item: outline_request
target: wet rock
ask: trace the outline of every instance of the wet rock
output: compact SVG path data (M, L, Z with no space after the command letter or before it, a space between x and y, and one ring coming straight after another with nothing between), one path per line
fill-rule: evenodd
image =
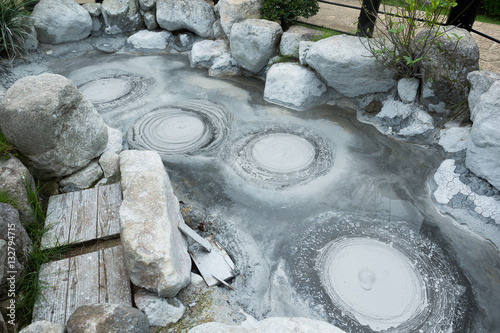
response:
M242 22L247 19L260 19L260 10L261 0L220 0L217 5L220 17L220 22L223 30L228 38L232 37L231 36L231 32L232 26L236 23Z
M156 15L159 26L166 30L173 31L184 29L187 29L204 38L210 38L214 36L213 25L216 19L212 5L203 0L157 0L156 9L157 7Z
M272 55L276 52L282 33L282 29L278 23L265 20L249 19L242 22L233 24L231 32L230 43L231 53L239 65L245 69L255 73L259 72L265 67Z
M28 254L32 249L32 242L20 221L18 211L10 205L4 203L0 203L0 298L6 297L10 291L12 291L19 287L19 282L24 276L28 258Z
M145 12L143 16L144 22L148 30L153 31L157 30L159 26L156 19L156 13L152 11L147 11L149 12Z
M86 9L92 17L97 17L101 15L102 11L102 4L100 3L86 3L81 6Z
M26 184L30 184L30 185L34 191L34 181L27 168L23 165L21 161L14 156L10 155L7 159L0 159L0 191L5 192L9 197L17 199L17 207L22 224L25 226L33 222L33 212L27 196Z
M225 54L229 54L229 46L225 41L221 40L205 40L194 43L192 48L189 54L189 58L190 62L192 68L210 68L213 64L215 60Z
M319 79L313 71L295 63L279 63L272 66L267 73L264 95L266 101L281 105L300 111L323 103L327 89L326 85Z
M180 319L181 319L185 312L185 307L177 298L161 298L156 295L140 289L134 296L134 300L137 308L146 314L149 320L150 326L166 326L170 324L175 323Z
M75 173L61 180L60 184L62 193L72 192L81 190L89 188L96 182L103 177L103 171L98 162L97 161L93 161L87 165L87 166Z
M466 158L466 165L472 172L486 180L498 189L500 189L500 131L498 130L500 127L500 81L496 81L487 92L482 95L475 108L476 112L475 120L472 127Z
M317 41L310 47L304 62L315 70L324 78L328 85L347 97L351 98L370 93L386 92L393 88L396 84L391 71L385 68L374 59L358 37L344 35L340 35Z
M439 145L441 145L446 152L455 153L467 149L467 147L470 135L471 127L452 127L450 128L442 129L440 132Z
M127 43L131 46L136 49L153 50L165 50L169 41L172 36L170 32L165 31L155 32L146 30L142 30L130 36L127 40Z
M106 53L114 53L120 50L124 47L126 40L125 38L121 37L114 38L112 37L102 37L96 39L92 42L93 46L100 51Z
M156 4L156 0L139 0L139 2L141 10L146 11L153 10Z
M99 160L99 164L101 167L105 178L110 178L118 174L119 172L119 156L117 153L109 151L105 151L101 156Z
M62 324L58 323L54 323L46 321L38 321L31 324L20 331L19 333L66 333L66 326Z
M248 320L237 326L213 322L200 325L193 328L188 331L190 333L240 333L263 332L283 333L294 332L323 333L344 333L344 331L326 322L306 318L292 317L272 317L260 321L252 320Z
M187 250L187 243L183 236L178 229L178 224L183 222L178 201L175 196L168 176L158 152L129 150L120 153L120 165L123 200L120 208L121 236L127 269L132 283L148 290L156 293L161 297L173 297L189 283L191 264L191 260Z
M105 28L104 29L105 33L111 35L134 32L141 29L143 26L143 21L139 9L139 5L137 0L104 0L102 4L102 14L104 21Z
M398 81L397 87L398 93L398 94L400 98L403 102L408 104L414 102L416 98L418 91L419 86L420 84L420 80L415 78L408 79L404 78L403 78Z
M37 32L39 41L46 44L57 44L66 42L82 40L90 35L92 28L92 22L90 14L82 7L72 0L41 0L35 7L31 16L32 20Z
M500 74L494 72L486 71L473 71L468 74L467 77L471 85L471 87L468 98L469 107L471 112L470 117L471 120L474 121L476 113L475 107L479 101L480 97L486 92L488 91L493 83L500 80Z
M150 328L147 316L139 310L135 308L116 304L92 304L78 307L70 317L67 323L67 327L68 333L85 333L92 332L121 333L125 332L136 333L148 333Z
M468 91L467 78L468 73L479 70L479 50L475 41L467 30L451 26L446 27L443 35L437 38L439 44L439 48L430 52L421 62L422 74L422 87L421 91L420 102L430 110L442 115L447 116L453 106L466 100ZM423 38L430 32L427 29L417 34L416 40ZM460 39L456 48L457 41L457 35Z
M73 83L68 79L60 75L50 74L43 74L38 76L27 77L17 81L8 91L0 106L0 125L6 137L28 160L28 166L35 178L44 179L69 175L79 170L102 153L106 146L108 138L106 125L91 103L87 101Z

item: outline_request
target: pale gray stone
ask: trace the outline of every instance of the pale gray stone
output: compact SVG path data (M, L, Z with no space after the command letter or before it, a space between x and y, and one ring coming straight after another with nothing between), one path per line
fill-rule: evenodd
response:
M44 74L37 76L27 77L19 80L9 89L0 106L0 125L7 139L28 159L27 165L35 178L44 179L69 175L81 169L104 151L108 139L107 128L102 118L91 103L87 100L70 80L60 75L52 74Z
M267 73L264 95L266 101L281 105L297 110L301 111L316 105L322 104L325 100L325 96L327 92L327 87L316 75L313 71L295 63L279 63L271 66Z
M184 29L187 29L204 38L210 38L214 36L213 25L216 19L212 5L203 0L157 0L156 6L157 10L156 15L159 26L166 30L173 31Z
M6 297L10 289L14 290L19 287L19 282L24 276L26 267L28 260L28 255L32 248L32 242L20 221L18 211L10 205L4 203L0 203L0 240L5 241L0 244L0 259L4 259L0 264L0 298ZM13 247L15 250L15 256L9 255Z
M343 35L338 35L318 41L311 45L306 56L305 62L322 76L328 85L345 96L352 98L371 93L386 92L395 87L396 82L393 78L393 73L375 60L364 45L362 40L358 37Z
M344 331L326 322L306 318L294 317L271 317L258 322L254 319L248 319L240 325L231 325L213 322L203 324L193 328L188 331L190 333L248 333L261 332L284 333L296 332L319 333L344 333Z
M155 32L147 30L142 30L130 36L127 40L127 43L132 47L136 49L155 50L165 50L167 46L169 40L172 36L171 32L163 31Z
M221 76L237 76L241 75L242 71L241 67L239 67L234 59L229 52L223 54L219 57L215 59L212 65L209 70L209 75L214 77Z
M81 306L76 309L70 317L67 323L67 327L68 333L97 333L101 332L112 333L122 333L126 332L135 333L149 333L150 327L147 316L139 310L135 308L127 306L115 304L91 304Z
M96 17L92 17L92 35L94 36L102 34L102 31L103 25L100 18Z
M227 37L230 38L232 26L236 23L242 22L247 19L260 19L260 10L261 0L220 0L217 5L219 13L221 26Z
M4 87L0 85L0 103L1 103L7 91Z
M499 190L500 188L500 114L500 81L496 81L487 92L482 95L475 108L476 112L475 120L472 127L466 158L466 165L474 174L485 179Z
M306 41L300 41L299 46L299 62L303 65L307 65L307 55L310 49L314 44L316 42Z
M191 273L191 283L190 281L191 286L195 288L199 288L206 287L207 285L202 276L199 275L195 273Z
M140 8L144 11L148 11L153 10L156 4L156 0L139 0Z
M22 224L25 226L33 222L33 212L28 197L26 186L27 183L34 191L34 181L27 168L23 165L21 161L14 156L10 155L7 159L0 159L0 190L6 193L9 197L17 199L17 207Z
M406 79L408 78L403 78L398 81L397 87L398 93L398 94L400 98L403 102L408 104L414 102L417 96L418 90L420 84L420 80L416 78Z
M104 53L114 53L122 49L126 43L126 39L123 37L102 37L94 39L92 43L95 48Z
M153 11L147 11L149 12L145 12L143 16L144 22L148 30L153 31L157 30L159 27L159 26L156 20L156 13Z
M96 182L103 177L103 171L98 162L97 161L93 161L87 165L87 166L75 173L67 177L62 179L60 183L61 188L61 192L65 193L77 191L89 188Z
M467 149L467 147L470 135L471 127L450 127L452 128L447 128L440 130L440 134L439 143L445 151L453 153L461 151Z
M38 321L32 323L28 326L18 332L21 333L65 333L67 332L66 327L64 324L58 323L54 323L46 321Z
M102 6L102 4L100 3L86 3L81 6L86 9L92 17L97 17L101 15L102 11L101 12Z
M189 55L190 64L192 68L210 68L213 64L216 59L220 57L224 54L229 54L229 47L227 43L223 40L203 40L193 44L191 51Z
M468 97L469 108L471 113L469 118L474 121L476 113L475 108L481 96L490 89L491 85L496 81L500 81L500 74L493 72L480 70L482 71L476 71L470 72L467 76L467 78L471 84L471 88Z
M181 319L185 312L185 306L176 298L161 298L154 294L140 289L134 296L134 299L136 307L147 315L151 326L166 326L170 324L175 323Z
M423 110L418 107L411 115L409 124L405 127L400 130L397 134L401 136L408 137L416 136L425 134L425 133L434 129L433 117Z
M213 25L214 34L214 38L217 39L228 39L227 36L224 31L221 24L220 19L219 19L215 21Z
M46 44L57 44L67 42L82 40L90 35L92 28L92 21L89 12L72 0L41 0L35 7L31 16L32 20L37 32L39 41Z
M105 178L110 178L118 174L120 170L119 167L119 156L117 153L110 151L105 151L101 156L99 160L99 164L101 167Z
M275 54L282 34L282 29L278 23L265 20L250 19L234 24L231 31L230 44L231 53L233 57L241 67L255 73L261 71L266 65L271 56Z
M299 53L299 48L302 37L300 34L291 32L284 32L281 38L280 45L280 47L279 45L281 55L286 56L297 57L298 59Z
M420 102L428 109L447 117L454 105L466 101L468 89L466 82L468 73L479 69L479 49L473 38L467 30L451 26L440 28L443 35L438 37L439 49L432 49L421 62L422 78L422 82ZM417 40L426 36L430 31L424 30L417 35ZM457 35L460 39L457 46Z
M156 293L161 297L173 297L183 288L189 284L191 265L191 260L187 250L187 243L177 226L184 222L180 213L179 201L173 193L172 186L158 152L129 150L121 153L120 158L121 183L123 195L123 199L120 209L121 237L127 270L133 284Z
M123 134L119 129L115 129L108 126L107 125L108 140L107 145L104 151L105 152L110 151L115 153L118 154L123 150Z
M105 28L104 29L105 33L113 35L115 34L130 33L139 30L143 27L143 22L141 14L140 15L138 0L105 0L102 4L102 14L104 21Z

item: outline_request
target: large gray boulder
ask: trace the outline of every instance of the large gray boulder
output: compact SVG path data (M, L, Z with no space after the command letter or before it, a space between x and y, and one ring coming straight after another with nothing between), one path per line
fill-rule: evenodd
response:
M28 259L28 255L32 248L32 242L20 221L18 212L15 208L8 204L0 203L0 298L7 296L9 292L15 292L16 288L19 287L19 282L24 276Z
M491 184L500 190L500 89L500 81L496 81L487 92L483 94L475 108L476 114L472 128L466 156L466 165L474 174L485 179Z
M37 321L22 329L19 333L66 333L66 327L64 324L48 322L49 321Z
M232 26L236 23L243 21L247 19L260 19L260 12L261 0L220 0L217 5L220 17L220 23L223 30L228 38L230 38Z
M104 0L101 9L105 27L104 30L106 34L112 34L110 35L135 32L143 27L144 23L140 12L138 0Z
M482 95L489 90L493 83L500 80L500 74L495 72L480 70L482 71L476 71L470 72L467 76L467 78L471 84L471 88L469 92L468 99L469 106L471 114L470 113L470 118L473 122L475 119L476 112L475 107L479 101Z
M306 318L294 317L271 317L258 322L254 320L248 320L239 325L230 325L214 322L207 323L194 327L187 332L191 333L249 333L258 332L281 333L297 332L318 333L344 333L344 331L326 322Z
M157 7L156 18L159 26L166 30L173 31L184 29L187 29L204 38L210 38L214 36L213 25L216 19L213 6L204 0L157 0L156 9Z
M5 192L10 197L15 199L17 204L16 208L18 209L21 222L25 226L33 222L33 212L28 197L26 185L30 186L34 191L34 181L28 170L19 159L11 155L6 159L0 159L0 191Z
M86 100L74 84L68 79L60 75L52 74L44 74L37 76L31 76L18 80L8 91L0 106L0 127L7 138L28 160L27 164L34 177L44 179L69 175L81 169L104 151L108 138L106 125L91 103Z
M173 192L172 186L158 152L129 150L120 154L121 183L123 195L123 199L120 209L121 239L124 251L127 270L133 284L156 293L159 297L173 297L183 288L188 285L190 280L191 260L187 250L187 243L177 226L184 222L180 213L179 203Z
M316 75L313 71L302 66L296 63L280 63L272 65L267 74L264 95L266 101L281 105L300 111L325 102L324 98L327 92L327 87Z
M467 77L468 73L479 70L479 49L473 38L467 30L451 26L439 29L444 34L437 38L438 48L433 49L421 62L422 76L422 82L420 102L430 110L446 117L456 104L466 102L468 90ZM417 41L425 37L430 31L425 30L416 35Z
M65 42L78 41L83 39L89 36L92 30L92 20L88 11L72 0L41 0L35 7L31 16L34 25L40 42L48 44L57 44Z
M230 44L231 53L239 65L245 69L255 73L259 72L265 67L272 55L274 55L279 44L282 33L281 26L277 23L266 20L252 19L248 19L234 24L231 31Z
M303 61L319 73L327 83L331 87L345 96L352 98L371 93L377 93L386 92L395 87L396 82L393 78L393 73L389 70L385 68L373 58L371 54L363 44L364 42L358 37L343 35L338 35L318 41L311 45Z
M92 304L78 307L70 317L67 323L67 329L68 333L99 333L103 332L110 333L149 333L150 327L148 319L146 315L136 308L115 304Z

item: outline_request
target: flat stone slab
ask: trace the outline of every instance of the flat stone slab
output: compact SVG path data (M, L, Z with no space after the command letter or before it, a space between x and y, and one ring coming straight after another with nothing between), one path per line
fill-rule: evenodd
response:
M104 239L116 237L120 234L119 208L122 200L121 186L118 182L117 184L102 186L90 189L53 196L50 199L47 212L46 226L52 226L43 237L41 243L43 248L50 248L67 242L72 243L78 243L98 239Z
M132 297L129 277L126 272L122 245L113 247L43 265L40 271L39 280L43 287L41 296L35 304L33 312L33 321L45 320L50 322L65 324L71 315L79 306L100 303L109 303L132 306Z

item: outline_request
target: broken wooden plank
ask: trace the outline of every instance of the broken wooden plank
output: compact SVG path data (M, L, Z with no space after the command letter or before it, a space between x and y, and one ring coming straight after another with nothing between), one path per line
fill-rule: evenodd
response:
M119 218L119 207L122 199L120 183L85 190L58 195L50 198L46 223L50 228L41 240L42 248L50 248L65 243L78 243L96 239L104 239L118 236L120 231Z
M206 251L210 252L212 249L210 242L209 242L197 234L197 233L184 223L181 222L178 227L183 233L191 238L202 246Z
M65 324L76 308L82 305L97 303L111 303L132 306L132 297L130 283L126 270L121 245L114 247L50 263L43 265L40 276L40 281L47 287L42 290L42 295L35 304L33 314L33 321L45 320L57 323Z
M189 252L194 262L208 286L218 285L220 280L227 280L234 277L234 273L235 265L225 250L221 248L217 242L210 237L204 239L211 244L212 250L211 252L204 251L198 244L194 244L189 248Z

